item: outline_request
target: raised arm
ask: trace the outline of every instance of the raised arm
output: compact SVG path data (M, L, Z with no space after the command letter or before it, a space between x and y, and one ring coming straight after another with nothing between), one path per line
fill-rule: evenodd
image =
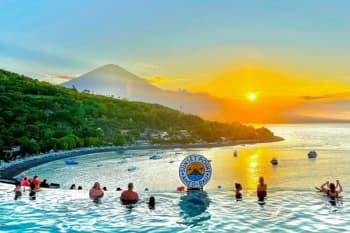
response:
M336 186L336 190L338 187L338 193L341 193L343 190L341 185L339 181L340 180L335 181L337 182Z
M328 190L329 188L329 181L326 182L320 186L320 192L324 192Z

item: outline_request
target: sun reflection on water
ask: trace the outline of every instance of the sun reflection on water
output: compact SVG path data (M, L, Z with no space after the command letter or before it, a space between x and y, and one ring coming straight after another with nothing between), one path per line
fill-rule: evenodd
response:
M277 153L270 150L260 146L256 146L249 148L245 148L241 150L238 150L238 154L236 158L233 154L234 150L226 150L223 154L223 151L213 151L207 156L214 158L212 164L213 169L212 180L210 181L211 185L215 186L220 185L224 187L230 187L230 189L234 189L234 183L241 183L243 187L244 192L250 194L255 192L259 177L263 176L268 183L273 176L273 173L276 172L272 167L270 163L271 155Z

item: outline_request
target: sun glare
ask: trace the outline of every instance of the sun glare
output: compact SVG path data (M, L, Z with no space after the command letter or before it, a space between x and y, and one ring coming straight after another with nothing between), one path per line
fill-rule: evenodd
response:
M250 101L254 101L256 98L256 94L254 93L249 93L248 97Z

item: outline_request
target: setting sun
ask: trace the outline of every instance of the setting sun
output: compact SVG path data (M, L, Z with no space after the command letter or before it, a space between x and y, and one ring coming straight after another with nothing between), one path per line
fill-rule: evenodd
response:
M256 98L256 94L254 93L249 93L248 97L250 101L254 101Z

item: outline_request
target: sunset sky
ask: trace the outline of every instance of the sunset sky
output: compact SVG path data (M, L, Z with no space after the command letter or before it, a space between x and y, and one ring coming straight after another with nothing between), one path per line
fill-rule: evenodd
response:
M232 113L240 115L231 119L246 122L271 122L308 121L323 119L350 120L350 1L206 1L87 1L12 1L2 0L0 4L0 68L20 73L43 80L58 83L71 79L102 65L111 63L116 64L162 88L172 90L185 89L192 92L206 93L220 100L225 109L217 114L217 119L229 121ZM254 93L255 99L249 98Z

